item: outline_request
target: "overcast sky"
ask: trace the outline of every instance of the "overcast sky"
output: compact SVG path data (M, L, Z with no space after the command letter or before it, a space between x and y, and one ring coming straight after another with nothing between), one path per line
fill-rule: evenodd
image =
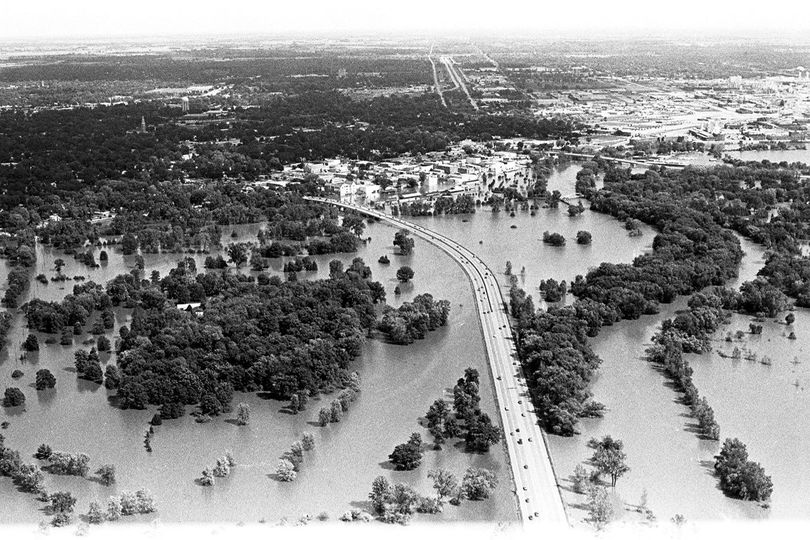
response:
M109 37L151 35L196 35L254 33L273 35L285 34L434 33L446 31L455 34L467 34L515 32L538 35L558 34L629 33L653 34L673 30L706 33L707 37L719 34L759 32L795 34L810 30L810 2L798 0L721 0L492 0L487 2L472 0L133 0L126 2L111 0L0 0L0 40L30 37Z

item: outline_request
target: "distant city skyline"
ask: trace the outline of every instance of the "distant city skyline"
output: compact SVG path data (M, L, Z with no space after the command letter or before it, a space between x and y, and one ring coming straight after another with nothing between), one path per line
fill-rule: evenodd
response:
M363 0L305 0L285 3L250 0L231 0L227 2L178 0L167 1L145 0L123 5L97 0L33 0L28 2L4 2L0 7L0 42L36 38L114 38L258 34L270 36L321 35L454 34L548 37L652 36L684 33L701 37L776 37L807 40L802 33L810 29L810 5L791 0L706 2L699 0L685 0L675 3L649 2L641 0L558 2L519 0L503 0L499 2L414 0L402 4Z

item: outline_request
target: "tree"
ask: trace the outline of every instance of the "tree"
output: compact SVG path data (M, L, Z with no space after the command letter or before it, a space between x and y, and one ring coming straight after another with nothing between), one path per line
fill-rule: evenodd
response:
M123 235L121 243L124 256L125 255L130 255L136 252L138 248L139 243L137 237L131 233L127 233Z
M622 451L623 447L622 441L617 439L615 441L610 435L606 435L602 440L592 439L589 441L588 446L596 450L590 460L600 473L609 475L611 482L611 486L615 487L618 478L630 470L626 463L626 454Z
M461 427L456 419L451 416L444 422L444 432L443 434L445 438L456 438L462 436L462 431Z
M237 409L237 424L241 426L248 425L250 420L250 406L246 403L243 402L238 404Z
M96 472L99 478L103 485L108 486L113 485L116 481L116 473L115 466L111 464L107 464L101 466Z
M71 514L77 501L70 492L57 492L50 495L49 497L51 509L54 513L61 514Z
M313 435L308 432L304 432L302 436L301 443L304 451L309 451L315 448L315 440Z
M111 496L108 501L107 510L106 516L109 521L115 521L121 518L122 514L122 507L119 497Z
M226 458L221 457L218 458L212 471L215 477L227 477L230 473L230 466Z
M394 450L389 456L390 462L395 465L397 470L412 470L416 468L420 465L423 454L421 436L417 433L412 433L408 442L396 446Z
M111 349L111 343L109 339L104 335L100 335L97 339L97 348L99 352L109 352Z
M325 427L327 425L331 422L331 412L329 408L324 407L320 409L318 417L318 422L321 427Z
M69 328L65 327L62 332L60 339L60 344L66 346L72 345L73 341L71 330Z
M223 407L221 403L216 396L211 394L206 394L202 399L199 404L200 412L207 415L212 416L219 415L223 411Z
M509 275L508 276L512 275L512 265L511 261L507 261L506 264L505 271L505 275Z
M226 251L230 261L238 268L243 264L247 262L250 250L249 244L245 243L232 243L227 246Z
M438 500L440 501L445 497L454 497L459 489L459 483L457 477L452 473L445 469L439 469L435 470L431 470L427 476L433 480L433 488L436 489Z
M466 471L462 483L461 490L464 496L470 500L480 500L488 498L497 485L497 479L494 473L486 469L469 467Z
M339 400L334 400L331 402L330 413L330 422L340 422L343 416L343 407Z
M581 494L585 493L585 489L589 482L589 476L585 468L582 464L578 464L574 469L573 480L573 488L575 492Z
M408 266L402 266L397 270L396 275L397 279L401 282L406 283L410 281L414 276L414 271Z
M337 259L330 261L329 265L330 273L330 278L335 279L339 278L344 276L344 270L343 263Z
M39 466L32 464L21 464L16 474L14 474L14 480L22 491L33 493L40 493L43 491L44 483L44 476Z
M302 444L299 440L292 443L290 450L290 453L298 458L303 459L303 455L304 449Z
M23 344L23 349L29 352L34 352L39 350L39 345L37 337L35 334L29 334Z
M467 433L465 439L467 449L472 451L483 452L487 452L492 444L497 444L501 438L501 432L499 427L493 425L488 415L483 413L470 419L467 426Z
M212 468L208 467L201 472L201 476L198 480L198 483L202 486L206 487L210 487L215 485L215 477Z
M89 523L94 524L100 524L105 520L105 516L100 504L96 501L92 501L89 506L87 517Z
M120 496L121 512L123 516L135 515L137 512L137 499L135 494L131 492L122 492Z
M405 229L401 229L400 231L396 232L394 237L393 246L399 247L401 255L409 255L411 254L415 244L414 240L409 236L410 232Z
M590 232L583 230L577 231L576 239L577 243L581 245L588 245L592 243L592 236Z
M794 323L795 319L795 315L792 313L788 313L785 318L785 321L787 325L791 325Z
M598 530L602 528L613 518L613 507L609 499L609 495L604 487L596 486L591 486L588 493L588 500L587 504L589 519Z
M22 391L18 388L14 387L10 387L5 390L4 394L3 407L14 407L23 405L25 402L25 396Z
M418 494L408 485L403 483L398 483L393 486L393 493L391 502L396 512L403 514L412 514L414 506L417 502L419 498Z
M55 513L51 521L51 525L55 527L62 527L70 524L72 520L72 516L67 513Z
M110 390L118 388L121 382L121 377L119 369L115 365L110 364L105 367L105 378L104 382L105 388Z
M297 476L293 463L286 459L281 459L278 464L276 470L276 474L280 481L289 482L294 481Z
M48 460L52 454L52 450L49 445L42 443L38 448L34 456L37 460Z
M55 271L59 274L65 266L65 262L62 258L58 258L54 260L54 267Z
M48 369L44 369L44 368L37 371L35 378L35 387L37 391L54 388L56 384L56 380L52 373Z
M299 411L300 401L298 394L292 394L291 398L290 399L290 403L288 407L292 413L293 414L298 414Z
M374 511L379 514L383 514L386 508L386 504L390 502L393 497L393 489L389 481L384 476L379 476L374 479L369 497Z
M343 218L342 225L345 229L351 230L355 235L359 237L363 233L365 229L365 223L362 217L354 214L349 214L351 215L347 215Z
M150 491L142 488L135 492L136 506L136 511L140 514L146 514L156 512L156 507L154 498Z

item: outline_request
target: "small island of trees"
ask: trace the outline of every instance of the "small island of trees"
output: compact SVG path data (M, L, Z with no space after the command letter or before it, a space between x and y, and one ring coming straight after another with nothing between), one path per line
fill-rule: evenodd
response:
M559 233L551 233L548 231L543 232L543 242L550 245L559 247L565 245L565 238Z

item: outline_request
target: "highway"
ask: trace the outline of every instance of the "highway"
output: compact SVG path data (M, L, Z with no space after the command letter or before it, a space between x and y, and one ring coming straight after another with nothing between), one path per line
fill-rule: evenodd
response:
M445 99L438 79L438 75L436 66L435 62L432 57L433 48L433 44L431 44L431 48L428 54L428 58L431 64L433 73L434 85L435 89L439 96L443 106L447 109L447 104Z
M454 85L454 90L460 88L465 94L473 108L478 111L479 107L471 95L465 83L466 78L461 70L456 67L454 59L448 56L443 56L439 58L445 67Z
M465 247L440 234L415 224L376 210L322 198L303 197L308 200L330 204L377 218L396 227L408 230L414 235L429 242L446 253L461 266L471 281L475 297L495 391L497 406L506 437L506 443L520 517L524 525L537 524L568 524L567 515L554 472L545 437L538 424L521 366L518 361L506 304L496 277L481 259Z

